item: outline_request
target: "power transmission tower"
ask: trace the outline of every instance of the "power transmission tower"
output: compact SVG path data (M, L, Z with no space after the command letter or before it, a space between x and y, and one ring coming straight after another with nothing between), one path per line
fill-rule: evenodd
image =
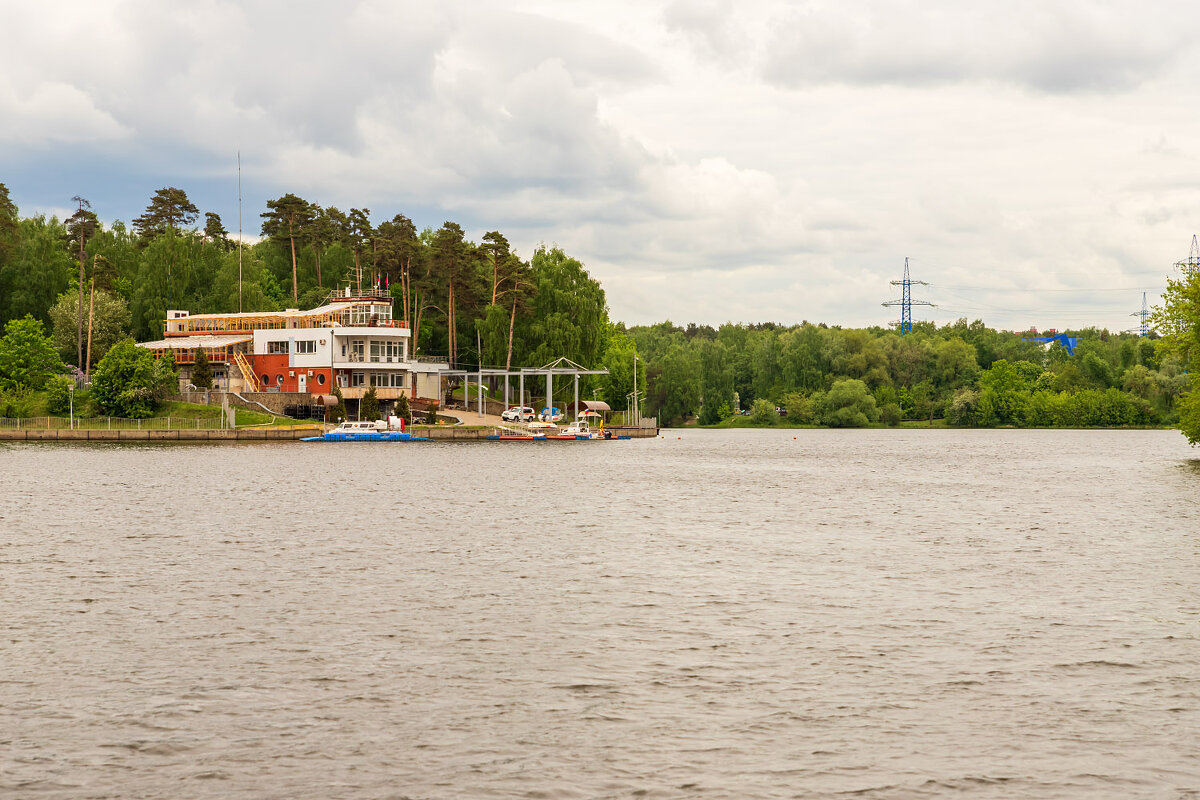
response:
M1142 307L1140 311L1132 313L1131 316L1140 317L1140 323L1138 327L1130 332L1137 332L1140 336L1144 337L1148 336L1149 331L1148 318L1150 314L1148 307L1146 294L1144 291Z
M900 335L904 335L912 329L911 311L912 305L935 306L931 302L919 300L913 300L911 296L911 286L915 284L920 285L929 285L924 281L914 281L910 279L909 261L906 256L904 268L903 279L899 281L890 281L891 285L902 285L902 299L882 303L883 307L901 305L901 321L892 324L899 324Z
M1184 261L1176 262L1175 267L1186 274L1190 275L1195 274L1200 270L1200 243L1194 234L1191 246L1189 257Z

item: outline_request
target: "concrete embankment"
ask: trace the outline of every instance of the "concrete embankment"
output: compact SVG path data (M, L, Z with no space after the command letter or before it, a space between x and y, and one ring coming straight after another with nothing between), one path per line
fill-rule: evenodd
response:
M0 441L142 442L151 441L227 442L242 441L288 441L321 434L322 430L317 426L277 426L265 428L153 430L123 429L119 430L97 429L0 429ZM491 428L466 428L454 426L412 426L412 434L440 441L484 441L496 431ZM659 432L653 428L613 428L608 429L616 436L629 436L633 438L655 438Z
M194 441L267 441L295 440L307 436L320 435L320 427L310 426L277 427L226 429L138 430L76 429L0 429L0 441L86 441L97 442Z

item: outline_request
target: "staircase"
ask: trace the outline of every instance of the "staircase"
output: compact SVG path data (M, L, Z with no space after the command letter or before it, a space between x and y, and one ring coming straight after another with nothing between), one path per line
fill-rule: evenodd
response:
M260 385L254 372L244 355L239 352L234 352L234 358L235 362L240 369L248 391L253 392L257 392L261 391Z

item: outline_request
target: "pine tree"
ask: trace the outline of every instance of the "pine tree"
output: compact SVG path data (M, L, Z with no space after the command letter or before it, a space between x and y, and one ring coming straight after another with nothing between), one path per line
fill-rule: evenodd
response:
M371 386L361 399L359 417L360 421L373 421L379 419L380 415L380 407L375 387Z
M197 348L197 355L191 373L191 383L201 389L211 390L213 375L210 363L206 354L203 348Z

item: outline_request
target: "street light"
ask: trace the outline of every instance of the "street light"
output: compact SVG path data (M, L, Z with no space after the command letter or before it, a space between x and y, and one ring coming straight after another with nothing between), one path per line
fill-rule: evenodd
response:
M72 383L68 387L69 396L70 418L70 429L74 430L73 419L73 396L76 384Z

